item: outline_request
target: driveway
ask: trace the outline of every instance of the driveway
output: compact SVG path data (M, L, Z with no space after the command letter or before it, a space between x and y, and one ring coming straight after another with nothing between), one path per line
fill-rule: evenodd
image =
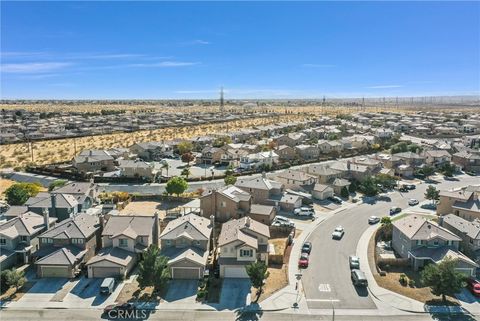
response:
M224 309L229 309L231 310L243 307L250 304L250 294L251 284L249 279L224 278L220 299L220 306Z
M38 280L35 284L28 292L24 294L20 301L17 301L24 303L28 305L28 302L50 302L59 291L68 286L69 280L65 278L43 278Z
M165 297L165 301L170 303L174 302L179 303L196 303L196 297L198 286L198 280L171 280L168 287L168 291Z

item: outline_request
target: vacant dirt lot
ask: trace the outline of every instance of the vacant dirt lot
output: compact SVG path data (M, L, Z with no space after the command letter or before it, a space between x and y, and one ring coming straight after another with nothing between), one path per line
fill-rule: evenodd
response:
M0 200L4 199L4 193L9 187L15 183L14 181L6 179L0 178Z
M155 212L159 211L159 217L162 218L165 216L166 209L163 207L161 202L153 201L133 201L128 204L120 213L120 215L141 215L143 216L148 215L153 216Z
M288 285L288 281L287 268L286 264L281 265L269 266L268 271L270 273L267 279L261 295L258 301L259 302L264 300L279 290L283 288ZM256 299L256 289L252 287L251 293L252 301Z

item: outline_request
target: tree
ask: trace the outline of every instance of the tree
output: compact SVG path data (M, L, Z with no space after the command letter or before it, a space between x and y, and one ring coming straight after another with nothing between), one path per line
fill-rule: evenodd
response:
M181 174L183 177L184 175L187 180L188 178L191 174L191 172L190 167L186 167L182 170Z
M167 281L170 277L170 273L167 266L168 262L168 258L164 256L160 256L160 251L157 246L152 244L148 248L146 252L144 253L142 261L139 264L139 273L137 279L140 287L143 288L150 286L154 286L155 290L158 290L165 285Z
M439 190L437 190L435 186L431 185L429 185L425 193L425 198L429 200L432 200L432 203L434 203L434 201L439 199Z
M428 178L435 173L435 169L433 167L429 166L424 166L422 169L422 173L424 174L426 179Z
M387 216L383 217L382 216L380 223L381 221L382 226L391 226L392 224L391 218Z
M48 188L49 193L50 192L55 189L59 187L63 187L67 182L68 181L63 179L59 179L57 180L56 180L51 183L50 184Z
M379 192L378 186L373 178L369 176L365 179L362 182L359 186L359 190L364 194L367 196L376 196Z
M16 183L11 186L5 191L6 200L9 205L23 205L30 197L35 196L39 193L42 187L39 183Z
M430 287L432 294L439 296L441 295L443 301L446 301L446 295L452 296L461 291L464 286L464 275L461 273L456 271L457 261L456 259L452 259L447 256L439 264L428 264L421 273L421 279L423 284Z
M225 174L228 176L233 174L234 172L234 167L231 163L229 166L228 164L227 170L226 168Z
M227 175L224 179L225 184L228 185L234 185L236 183L237 179L235 176L231 175Z
M186 153L191 153L192 149L193 151L193 146L192 142L188 141L183 141L179 143L177 147L178 149L179 154L182 155Z
M232 143L232 139L230 137L226 136L222 136L215 139L213 143L212 142L213 147L221 147L227 144L228 144Z
M375 176L375 180L377 184L379 184L384 187L390 189L397 185L397 181L396 183L397 179L396 178L390 175L386 174L379 174Z
M11 287L15 287L13 288L18 289L20 288L25 284L26 280L24 273L24 271L18 271L18 270L14 268L10 270L9 270L6 275L6 281L8 286Z
M342 196L340 197L347 198L349 197L349 192L346 186L342 187L340 195Z
M166 190L169 195L174 194L179 195L183 193L188 188L188 184L186 180L185 179L181 177L175 176L168 181L166 185Z
M257 290L257 297L255 302L259 300L260 295L262 292L262 288L266 279L268 278L269 274L267 270L267 266L262 262L258 261L250 264L246 266L246 271L251 281L253 288L254 286Z
M407 146L407 150L413 153L420 153L422 151L422 147L418 146L420 145L413 144L411 144Z
M170 168L170 164L169 166L168 162L165 161L161 167L161 168L166 170L166 175L168 178L168 171Z
M181 158L182 162L184 162L188 163L189 166L191 161L192 162L195 158L195 156L190 152L188 152L183 154L182 153Z
M450 163L446 163L441 166L441 171L445 176L449 177L452 177L455 171L455 167Z

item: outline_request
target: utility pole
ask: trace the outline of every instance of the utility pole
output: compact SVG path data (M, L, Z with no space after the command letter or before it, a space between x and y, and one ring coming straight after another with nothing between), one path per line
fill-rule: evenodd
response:
M224 93L223 86L221 87L220 96L220 112L223 113L224 111Z

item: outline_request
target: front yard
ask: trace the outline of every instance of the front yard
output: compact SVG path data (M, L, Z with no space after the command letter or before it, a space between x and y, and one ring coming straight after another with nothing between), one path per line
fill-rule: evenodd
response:
M15 288L11 288L7 290L1 295L0 296L0 301L17 301L21 299L24 295L26 293L32 288L35 283L36 282L26 282L20 289L16 290Z
M386 276L381 276L376 269L376 264L374 254L376 244L375 243L375 235L373 235L369 243L368 250L369 264L376 282L379 286L391 291L421 302L431 305L439 305L437 304L446 305L457 305L459 304L456 298L447 296L447 302L442 302L440 297L432 294L429 287L423 286L420 279L420 272L416 272L410 267L395 267L391 266L386 272ZM400 277L403 273L407 276L407 282L405 286L400 283ZM414 284L408 284L408 280L413 280Z
M133 301L156 302L160 302L165 295L167 290L166 288L159 294L153 293L153 287L147 287L144 289L140 289L139 285L136 279L129 283L125 284L123 288L117 297L115 302L123 303Z

